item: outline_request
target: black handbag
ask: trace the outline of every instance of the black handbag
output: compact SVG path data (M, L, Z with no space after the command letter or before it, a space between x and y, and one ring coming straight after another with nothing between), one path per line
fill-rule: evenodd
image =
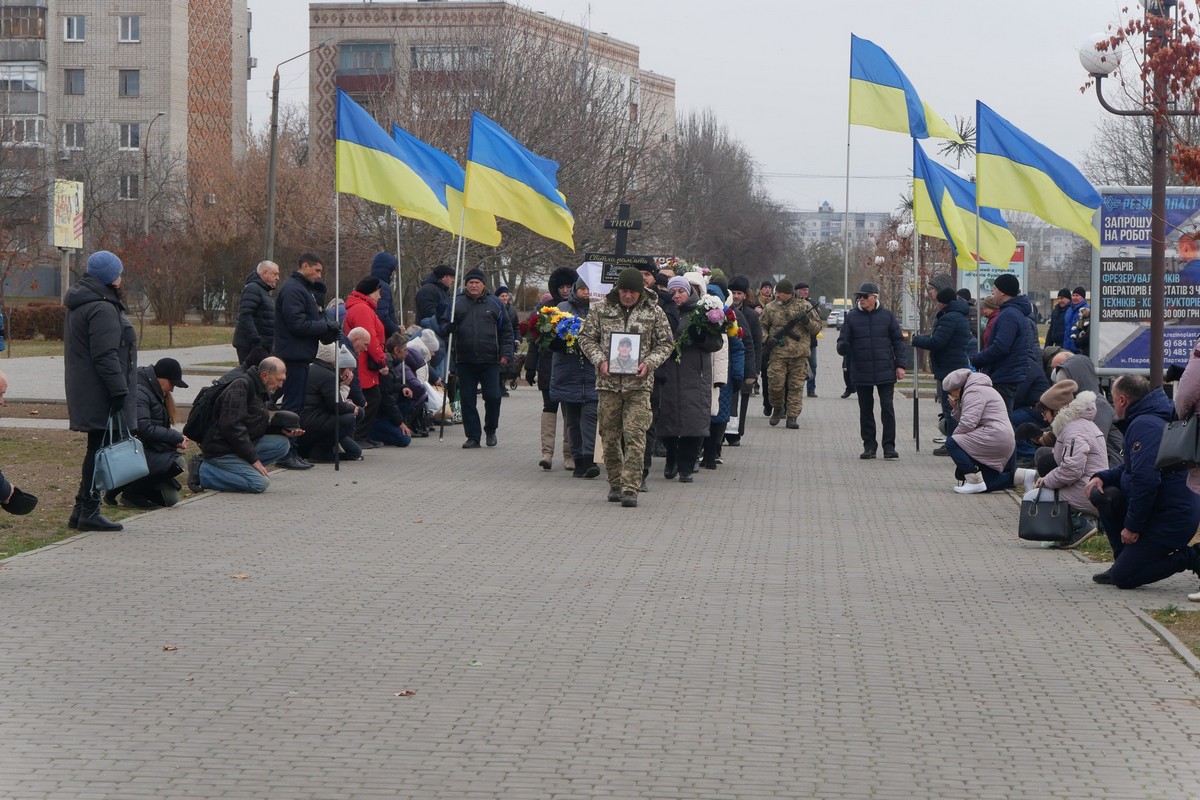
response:
M1169 422L1163 432L1155 463L1155 469L1165 473L1172 473L1200 466L1200 420L1192 413L1183 419Z
M1070 540L1072 527L1069 503L1060 499L1056 488L1053 492L1053 500L1022 500L1018 531L1019 538L1027 541L1050 542L1066 542Z

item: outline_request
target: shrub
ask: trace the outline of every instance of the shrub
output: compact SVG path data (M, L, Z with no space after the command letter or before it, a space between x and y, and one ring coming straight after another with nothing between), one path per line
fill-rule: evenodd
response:
M8 337L14 339L37 339L62 340L64 333L66 309L62 304L46 301L36 301L26 305L9 308L6 330Z

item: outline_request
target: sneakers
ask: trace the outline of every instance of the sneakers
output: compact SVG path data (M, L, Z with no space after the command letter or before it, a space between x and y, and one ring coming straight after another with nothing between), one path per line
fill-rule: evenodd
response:
M943 444L932 451L932 455L936 456L947 457L949 456L949 453L944 444Z
M1187 595L1187 600L1194 602L1200 602L1200 591L1196 591L1198 592L1191 593Z
M1035 488L1035 483L1038 477L1037 469L1032 469L1016 468L1013 477L1015 487L1023 487L1025 491L1029 491Z
M931 439L932 443L940 445L944 445L946 441L946 436L936 436Z
M777 409L772 412L770 417L769 424L771 426L777 426L782 418L782 413Z
M799 429L798 421L796 417L788 417L786 421L786 427L789 429Z
M199 493L204 491L200 481L200 468L204 458L198 454L192 456L189 460L187 466L187 485L190 491L194 493Z
M633 492L623 492L620 498L621 506L628 508L637 507L638 503L637 494Z
M1077 512L1072 512L1073 521L1072 532L1071 538L1066 542L1062 544L1062 548L1069 549L1074 548L1082 544L1094 536L1099 531L1094 520L1091 516Z
M978 471L964 475L963 484L952 488L955 492L961 494L969 494L987 492L987 487Z

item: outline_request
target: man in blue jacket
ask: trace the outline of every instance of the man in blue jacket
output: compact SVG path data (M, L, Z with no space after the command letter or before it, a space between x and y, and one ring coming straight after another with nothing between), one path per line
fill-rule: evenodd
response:
M1029 367L1029 353L1033 344L1032 331L1029 319L1032 313L1032 307L1027 297L1021 294L1018 278L1010 273L1003 273L994 280L992 294L1002 303L986 346L971 358L971 362L981 372L989 376L994 389L1001 395L1009 412L1013 410L1015 396L1026 378Z
M1073 330L1082 310L1089 307L1086 301L1086 289L1082 286L1076 286L1071 293L1071 303L1066 309L1063 320L1064 330L1063 347L1074 353L1081 353L1080 347L1075 343L1073 336Z
M1173 406L1160 387L1152 390L1146 377L1123 374L1112 385L1113 405L1125 437L1124 463L1095 474L1086 487L1113 550L1115 561L1110 569L1092 576L1095 582L1128 589L1155 582L1188 569L1200 572L1200 548L1188 546L1200 523L1200 497L1186 486L1187 471L1162 474L1154 467L1164 429L1172 414Z
M393 334L401 330L401 326L397 320L397 310L394 306L391 287L392 277L398 266L398 261L396 257L386 252L379 252L373 258L370 270L370 275L380 279L380 296L376 302L375 311L383 326L385 342Z
M969 307L966 301L959 297L952 286L944 286L937 291L936 298L939 306L933 331L928 335L917 335L912 338L913 347L929 350L931 370L936 380L946 428L946 436L952 435L958 422L953 417L948 395L941 387L942 380L954 371L968 366L968 346L971 336L969 320ZM933 451L934 455L949 456L947 449L942 445Z
M496 447L501 398L500 383L501 367L508 365L514 354L513 332L502 303L487 291L485 277L479 269L473 269L465 275L463 293L456 298L453 309L454 319L443 328L453 339L454 367L459 380L459 389L465 436L464 449L478 448L485 434L487 447ZM476 403L477 392L483 395L485 412L482 427Z

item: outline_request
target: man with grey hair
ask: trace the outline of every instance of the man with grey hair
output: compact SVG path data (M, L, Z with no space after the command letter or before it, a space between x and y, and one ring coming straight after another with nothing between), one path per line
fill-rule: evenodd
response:
M266 467L286 457L291 449L291 437L303 432L297 427L285 429L283 435L267 434L270 417L268 402L270 394L282 386L288 376L284 361L276 357L266 357L257 367L230 382L217 399L216 421L203 436L200 445L203 457L194 457L189 463L188 486L194 491L209 489L236 492L261 493L270 485Z
M280 272L278 265L271 261L262 261L246 279L239 303L237 321L232 342L237 352L239 363L245 362L252 348L260 347L268 352L272 350L274 342L275 314L272 293L279 280Z

